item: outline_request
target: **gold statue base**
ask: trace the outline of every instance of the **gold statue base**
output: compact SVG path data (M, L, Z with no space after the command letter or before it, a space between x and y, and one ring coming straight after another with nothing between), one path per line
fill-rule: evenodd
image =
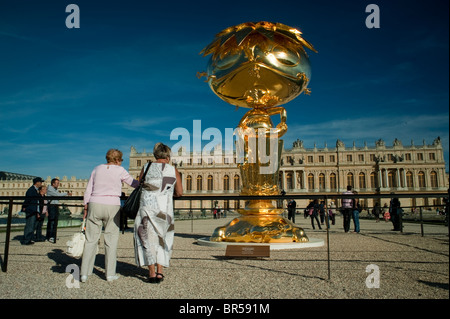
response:
M270 208L271 204L270 201L260 201L251 201L249 205L244 209L237 210L242 216L236 218L226 225L215 229L209 241L218 242L235 242L258 243L281 243L308 242L309 240L302 228L298 227L286 218L280 216L282 209Z
M247 202L244 209L237 209L242 216L235 218L228 224L222 227L216 228L209 240L215 242L262 243L296 243L300 242L304 243L309 241L303 229L295 225L287 219L281 216L283 209L279 209L274 206L271 200L259 199L261 200L251 200ZM243 188L240 195L257 195L262 196L279 194L278 186L279 164L271 174L260 174L260 168L269 165L258 163L245 163L239 165L243 182ZM280 163L283 144L283 140L278 140L278 163ZM269 149L269 141L267 141L267 149ZM257 146L255 153L259 151Z

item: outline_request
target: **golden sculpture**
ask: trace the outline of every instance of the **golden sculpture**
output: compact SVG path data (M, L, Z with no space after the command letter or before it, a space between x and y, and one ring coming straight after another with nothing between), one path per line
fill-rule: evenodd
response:
M245 23L228 28L217 34L215 40L200 52L203 56L212 55L207 66L207 72L199 75L207 77L207 81L213 92L226 102L236 106L250 108L240 121L237 132L239 138L243 143L243 159L239 164L243 186L240 195L280 195L278 184L279 166L283 141L278 139L287 132L287 112L281 105L289 102L303 92L309 94L308 84L310 77L310 64L304 47L316 52L312 45L303 38L300 31L280 23L263 22ZM252 200L247 202L245 208L238 210L242 215L224 226L216 229L209 240L214 241L272 243L277 242L306 242L308 238L302 229L280 215L283 210L275 207L271 200ZM280 123L274 127L271 116L280 114Z

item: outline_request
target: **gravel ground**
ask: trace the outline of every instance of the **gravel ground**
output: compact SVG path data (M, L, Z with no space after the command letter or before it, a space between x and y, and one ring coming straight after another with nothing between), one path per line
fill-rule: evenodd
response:
M170 268L165 269L166 280L158 285L146 283L148 269L135 267L132 232L121 233L119 242L117 271L121 277L115 282L106 282L104 272L104 247L101 243L93 274L86 283L80 283L80 288L68 288L66 283L73 284L65 267L73 264L80 266L82 261L65 255L66 243L79 228L59 228L57 244L45 242L23 247L18 240L22 233L12 233L8 266L8 272L0 272L0 299L20 299L24 298L55 299L77 298L86 299L126 299L131 298L170 299L388 299L449 299L449 246L448 227L433 225L424 225L425 237L420 236L420 225L407 223L403 233L393 232L391 223L361 220L361 233L344 233L340 216L329 231L330 245L330 281L328 277L327 246L326 242L327 234L325 230L312 230L309 221L298 215L297 224L304 228L309 237L325 239L324 247L271 251L270 258L254 259L235 259L225 258L225 249L197 245L196 239L211 235L215 227L224 225L231 218L215 220L176 221L175 245ZM370 276L375 276L374 267L379 270L379 288L368 288L366 282ZM5 232L0 237L0 253L4 259ZM366 272L368 265L371 270Z

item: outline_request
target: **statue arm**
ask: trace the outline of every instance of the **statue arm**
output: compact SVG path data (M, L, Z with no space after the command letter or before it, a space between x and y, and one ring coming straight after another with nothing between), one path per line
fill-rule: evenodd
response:
M265 108L266 112L271 116L273 115L280 114L280 122L276 127L276 132L280 138L282 136L286 133L287 129L287 125L286 123L287 117L287 112L285 108L284 107L276 106L273 107L269 107Z
M280 122L272 132L277 134L279 138L287 132L287 126L286 122L287 116L286 110L282 107L264 107L266 108L252 109L245 114L241 120L238 126L244 130L249 127L256 129L265 127L267 129L271 129L272 125L269 117L273 115L280 114ZM256 126L253 124L258 124ZM269 131L266 132L269 134Z

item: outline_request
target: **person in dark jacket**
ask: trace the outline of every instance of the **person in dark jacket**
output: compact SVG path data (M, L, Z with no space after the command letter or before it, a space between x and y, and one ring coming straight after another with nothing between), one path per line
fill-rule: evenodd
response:
M291 220L295 225L295 221L296 205L296 201L292 199L288 204L288 219Z
M398 198L394 197L395 198L392 198L390 202L389 211L393 225L393 231L401 231L401 217L402 211L400 202Z
M322 230L318 217L320 208L319 207L319 202L316 198L308 207L311 220L311 224L313 229L315 230L314 221L315 219L320 230L321 228Z
M45 220L45 217L48 217L48 211L47 202L45 198L47 193L47 186L43 185L39 187L39 193L40 197L39 202L39 212L36 216L35 229L34 241L37 242L44 242L46 238L42 234L42 227Z
M23 238L21 242L22 245L30 245L35 244L33 240L36 221L37 221L37 217L40 212L40 200L39 187L41 187L44 181L41 177L37 177L33 179L33 185L27 190L26 194L26 198L24 202L22 210L25 212L26 218L26 222L24 230L24 234Z
M352 206L353 204L352 216L354 224L354 231L355 233L359 233L360 232L360 228L359 215L362 210L360 203L358 198L355 198L354 197ZM354 194L356 195L357 193L355 190Z

